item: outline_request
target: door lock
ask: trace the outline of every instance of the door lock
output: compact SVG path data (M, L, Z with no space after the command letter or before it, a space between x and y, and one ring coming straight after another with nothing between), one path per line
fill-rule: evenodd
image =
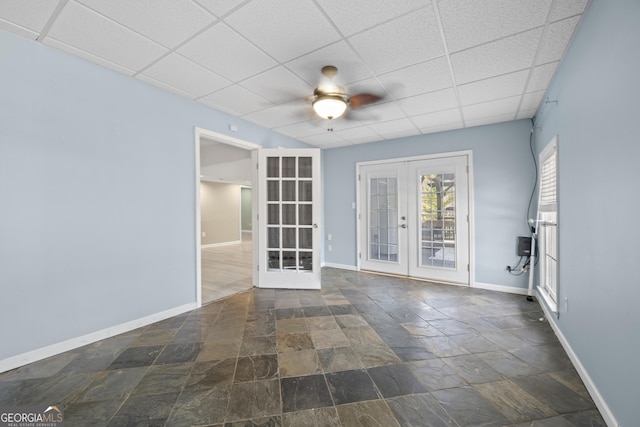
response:
M407 225L405 224L401 224L400 227L406 229L407 227Z

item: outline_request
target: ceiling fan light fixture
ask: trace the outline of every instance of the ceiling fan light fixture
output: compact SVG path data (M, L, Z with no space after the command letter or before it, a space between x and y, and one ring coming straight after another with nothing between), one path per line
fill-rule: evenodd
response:
M347 102L342 96L326 94L318 96L312 104L314 111L322 118L331 120L340 117L345 111L347 107Z

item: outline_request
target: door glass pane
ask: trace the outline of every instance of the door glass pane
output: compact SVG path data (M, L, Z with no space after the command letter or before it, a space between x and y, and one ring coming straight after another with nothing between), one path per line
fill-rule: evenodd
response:
M313 268L313 264L312 260L313 260L312 252L304 251L300 251L299 254L299 269L303 271L311 271Z
M295 210L296 206L294 204L290 204L286 205L282 204L282 224L287 225L295 225L296 223L296 214Z
M397 231L398 223L397 194L397 179L394 177L385 178L381 177L369 179L369 187L370 191L368 207L369 225L369 241L370 245L369 256L372 260L392 261L396 262L398 258L397 246L398 242L398 235Z
M296 200L295 193L295 181L282 181L282 200L285 201L294 201Z
M299 231L299 248L304 249L312 249L312 229L310 228L300 228Z
M296 269L296 252L294 251L283 251L283 257L282 262L284 270L285 269Z
M282 177L295 177L295 164L296 158L294 157L283 157L282 160Z
M294 228L283 228L282 231L282 247L285 248L296 248L296 229Z
M300 181L299 184L299 200L302 201L312 201L312 182L310 181Z
M455 226L456 220L455 197L455 174L430 174L420 176L420 213L419 217L421 221L420 244L421 252L420 261L422 266L456 269L456 231Z
M277 157L270 157L268 158L267 159L267 177L279 177L279 160L281 160Z
M312 176L312 158L310 157L302 157L298 158L298 177L303 178L311 178Z
M280 229L276 227L270 227L267 229L268 235L268 247L271 248L280 248L279 231Z
M280 252L278 251L268 251L267 255L268 257L268 269L273 270L279 270L281 265L280 258Z
M271 225L275 225L279 224L279 205L277 204L268 204L267 209L268 214L267 223Z
M280 200L279 191L279 181L268 181L267 184L267 200L270 201L278 201Z
M313 220L312 215L312 205L308 204L302 204L300 205L299 206L299 224L302 225L311 225Z

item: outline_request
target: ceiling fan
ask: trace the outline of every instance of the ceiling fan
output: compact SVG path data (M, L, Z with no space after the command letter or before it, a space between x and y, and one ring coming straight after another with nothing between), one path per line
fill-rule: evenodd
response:
M314 93L311 98L312 108L320 117L330 120L337 118L343 115L348 108L353 109L357 108L380 101L384 97L368 93L362 93L350 96L346 92L343 87L336 85L333 80L338 71L336 67L331 65L322 67L321 72L327 80L314 89Z

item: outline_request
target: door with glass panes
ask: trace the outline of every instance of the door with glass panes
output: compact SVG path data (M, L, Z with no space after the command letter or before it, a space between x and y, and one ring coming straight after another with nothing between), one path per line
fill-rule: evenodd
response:
M321 211L320 198L320 151L316 149L261 149L258 153L258 258L258 287L275 288L320 289L320 227L319 223Z
M467 156L447 157L360 166L360 268L367 270L461 284L469 284L469 258L468 187Z

